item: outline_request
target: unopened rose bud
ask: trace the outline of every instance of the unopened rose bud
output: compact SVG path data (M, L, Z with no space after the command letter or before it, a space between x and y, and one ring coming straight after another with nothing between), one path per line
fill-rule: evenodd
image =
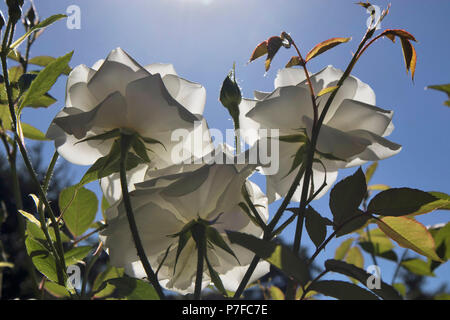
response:
M23 1L17 0L6 0L6 2L8 6L8 12L9 18L12 22L14 24L21 18L22 12L21 6L23 5Z
M229 112L235 122L239 119L239 105L241 102L242 97L240 89L234 77L234 71L232 71L225 79L223 82L222 87L220 92L220 96L219 100Z
M26 29L27 28L31 28L38 24L38 17L33 3L32 2L30 7L27 11L25 16L22 21Z
M5 22L4 17L2 12L0 10L0 30L2 29L5 24Z

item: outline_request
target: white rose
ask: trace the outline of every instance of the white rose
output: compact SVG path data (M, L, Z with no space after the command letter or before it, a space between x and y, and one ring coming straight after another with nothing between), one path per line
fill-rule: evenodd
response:
M253 166L243 166L239 172L236 166L227 164L175 166L155 171L155 178L136 185L136 190L130 193L131 200L137 225L144 249L151 265L155 270L159 266L167 250L171 246L168 255L161 268L158 277L160 282L165 288L185 294L193 293L197 262L196 244L191 238L180 254L174 273L175 259L179 240L169 236L180 232L186 224L199 218L208 221L216 220L213 226L221 235L236 255L240 263L229 253L215 246L208 246L207 255L210 262L221 278L225 288L232 291L236 290L254 254L240 246L232 244L228 241L225 230L239 231L262 237L263 233L260 227L256 226L242 210L239 206L239 202L245 202L241 194L241 188L245 182L251 198L264 222L268 221L268 201L257 185L246 180L253 170ZM107 227L101 234L101 238L109 252L111 265L123 267L128 275L139 278L145 278L146 274L137 255L128 225L123 203L120 201L106 211ZM269 272L269 263L260 262L251 280L255 280ZM211 279L205 263L203 278L203 288L209 285ZM161 171L165 172L166 175L161 175Z
M400 152L401 146L383 138L390 134L394 128L392 121L393 112L382 109L375 106L375 94L369 86L351 75L345 81L333 101L325 117L319 136L316 149L321 153L328 154L343 161L330 160L318 155L325 165L327 186L321 191L317 198L325 194L336 179L339 168L345 168L363 164L369 161L375 161L387 158ZM240 122L242 130L253 130L261 128L270 129L279 129L279 136L285 136L303 133L299 129L306 129L307 136L311 137L313 118L313 110L310 94L303 70L294 68L280 70L275 80L275 89L272 93L255 92L255 100L243 99L240 106L241 113ZM266 175L267 183L267 194L270 203L286 195L298 172L299 168L288 174L296 153L303 143L291 143L280 141L280 147L279 172L274 175ZM329 66L310 77L316 95L324 88L335 86L343 74L341 70ZM313 183L315 192L322 184L325 176L324 168L316 162L313 166ZM320 114L330 94L329 93L317 98ZM248 134L247 143L254 144L259 136ZM292 199L294 201L300 201L301 187L298 187Z
M68 78L66 90L66 106L54 119L47 133L47 137L54 140L58 152L70 162L81 165L92 165L95 161L109 153L114 139L79 142L89 137L101 134L117 128L127 129L137 133L143 137L160 141L164 146L157 144L145 144L153 152L148 152L152 167L157 168L172 165L171 151L177 143L170 140L172 131L179 128L194 130L194 121L206 128L206 124L201 115L204 109L206 94L203 86L178 77L172 65L168 64L154 64L142 67L123 50L119 48L111 51L106 60L100 60L91 68L81 64L72 70ZM186 146L191 153L203 152Z

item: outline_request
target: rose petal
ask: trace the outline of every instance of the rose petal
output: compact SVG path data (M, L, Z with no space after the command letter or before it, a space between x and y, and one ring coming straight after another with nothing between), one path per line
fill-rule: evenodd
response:
M299 68L284 68L280 70L279 70L275 79L274 84L275 89L282 87L289 86L295 86L304 81L306 78L304 70Z
M167 89L172 96L172 97L193 114L203 114L204 109L206 101L206 91L204 87L197 83L192 82L184 79L172 74L168 74L163 77L163 81Z
M358 101L348 99L344 100L335 113L333 117L327 124L328 126L345 131L358 130L360 129L368 131L378 135L383 135L391 122L393 114L393 112L389 111Z
M118 91L124 96L128 84L133 81L151 75L136 62L125 52L119 48L111 51L111 52L95 74L88 83L88 87L90 91L97 99L101 101L113 92Z
M172 64L154 63L156 64L151 64L144 67L147 71L154 75L154 74L159 73L162 78L167 75L177 75L177 74L173 65Z
M263 100L269 96L270 96L271 92L267 92L257 91L255 89L254 94L255 100Z
M137 208L132 200L133 209L137 227L145 252L152 264L154 264L158 255L165 251L171 244L175 242L175 238L167 237L178 232L183 228L183 223L176 218L171 212L164 209L152 202L150 197L145 205ZM114 219L107 221L108 227L101 233L104 238L104 246L109 249L110 260L113 265L117 267L124 267L135 261L139 260L131 234L125 210L120 208L121 204L119 207L119 215Z
M323 89L334 86L336 86L343 73L342 71L331 66L327 66L326 68L315 74L310 78L316 95ZM344 99L353 98L358 90L358 83L356 79L352 77L348 77L343 84L337 93L326 114L324 121L325 124L333 117L335 112L338 108ZM325 94L317 99L319 107L319 114L321 113L329 97L333 93L329 93ZM305 79L300 85L308 89L308 85Z
M223 284L226 290L233 292L237 291L238 288L244 276L248 269L248 266L237 266L232 269L226 273L220 276ZM270 272L270 264L265 261L260 261L257 265L248 282L249 284L255 281Z
M330 154L340 159L345 160L353 157L364 151L371 142L367 138L349 133L323 124L321 127L316 148L318 151L326 154ZM312 126L313 120L306 117L303 118L307 126L308 136L311 136Z
M241 130L241 136L247 144L252 145L259 139L258 130L260 127L259 123L246 116L250 110L254 108L257 102L256 100L242 99L239 108L240 113L239 116L239 122Z
M72 70L68 77L66 87L66 107L75 107L79 109L84 111L88 111L92 109L97 105L98 101L90 92L88 88L87 89L87 84L94 75L96 71L84 65L79 65Z
M100 186L105 197L109 204L113 204L114 203L122 198L122 192L119 173L115 173L107 177L100 179ZM148 168L147 164L141 164L136 167L128 171L127 172L128 192L135 190L135 184L143 181Z
M126 97L128 108L128 119L130 127L135 130L143 136L153 138L155 132L167 131L170 127L171 129L180 128L191 128L193 123L199 119L196 117L171 97L158 73L132 82L127 85L126 93Z
M350 131L352 135L366 139L370 141L370 143L365 150L356 156L354 157L363 161L376 161L388 158L399 153L402 149L401 145L397 144L386 139L380 136L378 136L370 132L362 130L358 130L354 131ZM356 162L351 161L346 167L354 166Z
M246 116L261 124L261 127L285 130L295 130L305 126L302 122L302 117L306 115L312 117L313 111L310 94L306 88L293 86L289 86L276 89L269 97L262 101L258 101L253 109L248 112Z

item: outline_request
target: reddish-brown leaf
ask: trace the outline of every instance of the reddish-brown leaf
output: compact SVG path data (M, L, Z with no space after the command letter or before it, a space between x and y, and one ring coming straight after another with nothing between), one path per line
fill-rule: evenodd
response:
M361 6L367 9L372 6L372 4L368 2L364 3L366 2L360 2L356 3L356 4Z
M417 55L414 47L409 40L405 38L401 38L401 40L402 48L406 66L407 72L410 71L411 73L412 80L414 80L415 71L416 67L417 59Z
M271 62L276 54L283 44L283 41L281 37L277 36L273 36L267 40L267 58L265 63L265 67L266 71L268 71L270 67Z
M387 29L379 36L384 36L388 37L391 41L395 42L395 36L397 36L403 39L405 39L417 42L417 41L414 36L410 33L404 30L400 29Z
M253 52L249 61L250 62L251 62L260 57L268 53L268 45L267 41L264 41L257 45Z
M293 56L290 60L286 65L285 67L288 68L299 65L302 66L304 65L304 61L299 58L301 57L297 56Z
M310 51L306 57L306 62L328 50L342 43L343 43L347 42L351 40L351 38L332 38L318 44Z

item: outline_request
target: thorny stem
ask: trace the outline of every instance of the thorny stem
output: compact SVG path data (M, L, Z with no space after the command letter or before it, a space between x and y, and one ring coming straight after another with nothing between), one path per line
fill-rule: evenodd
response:
M301 242L304 218L304 214L306 209L306 201L307 201L309 185L312 174L312 169L314 154L316 147L320 130L326 115L336 95L346 79L350 74L359 57L359 54L368 40L373 34L370 29L367 31L359 45L355 54L337 84L337 88L331 94L325 105L323 110L320 115L319 120L313 125L311 142L311 146L308 153L306 164L306 169L305 176L303 183L300 205L299 216L297 220L297 224L294 242L294 252L298 253L301 246ZM294 281L290 281L290 285L288 286L287 299L292 299L295 294L295 289L296 285ZM306 75L308 78L308 74L306 71Z
M302 64L307 81L309 88L311 96L312 103L314 115L314 124L317 122L318 118L318 105L317 107L315 92L310 78L309 73L307 69L306 62L303 58L301 54L299 49L293 40L291 42L295 49L300 59L303 63Z
M25 164L31 175L33 181L38 188L39 194L50 213L50 217L54 216L40 184L35 173L17 129L17 116L15 110L15 104L13 100L12 89L9 79L7 64L7 58L9 47L14 35L14 26L11 20L9 18L7 26L4 36L0 55L2 67L4 82L6 90L9 109L12 122L11 126L14 133L14 138L13 157L10 162L14 178L15 192L20 192L18 178L16 173L15 158L16 151L18 146L23 158ZM58 225L54 224L56 240L58 244L58 251L53 247L53 243L49 242L57 259L58 269L58 279L61 284L63 284L65 269L64 255ZM45 223L40 225L47 239L51 240ZM35 279L34 268L31 272L31 276ZM21 208L21 199L16 204ZM45 219L41 219L41 222L45 221ZM53 218L51 222L55 222ZM20 216L18 220L22 219Z
M326 246L339 231L345 226L349 223L356 219L361 217L362 214L360 215L355 215L343 222L340 226L336 227L336 228L332 234L319 246L311 257L308 261L308 265L310 265L314 260L317 256ZM367 213L362 213L364 214L369 214Z
M302 166L299 170L295 178L293 183L290 188L282 203L269 224L264 236L265 240L271 240L277 233L273 231L283 214L290 202L304 173L304 167ZM258 256L255 256L251 262L240 284L233 297L233 299L239 299L246 287L260 259Z

